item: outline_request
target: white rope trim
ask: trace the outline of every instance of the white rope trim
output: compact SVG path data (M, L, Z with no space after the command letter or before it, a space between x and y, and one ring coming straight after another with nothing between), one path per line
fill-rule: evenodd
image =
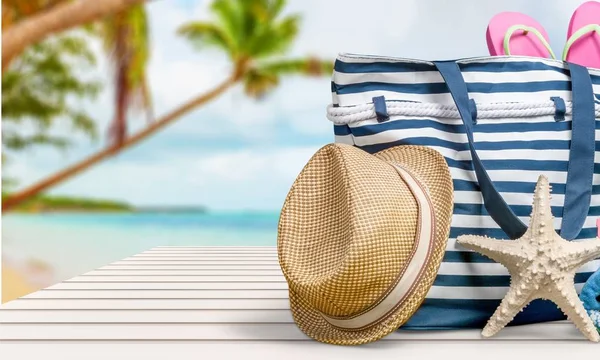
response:
M543 101L544 102L516 103L503 103L477 104L477 119L483 119L527 117L550 115L555 114L556 110L553 100ZM448 105L432 103L421 103L402 101L386 101L387 113L391 116L426 116L446 118L461 118L455 105ZM352 123L376 118L375 109L374 104L369 104L341 107L334 107L332 104L327 107L327 118L337 125L346 125ZM572 101L565 101L567 115L572 113ZM595 105L595 114L596 118L600 118L600 105Z

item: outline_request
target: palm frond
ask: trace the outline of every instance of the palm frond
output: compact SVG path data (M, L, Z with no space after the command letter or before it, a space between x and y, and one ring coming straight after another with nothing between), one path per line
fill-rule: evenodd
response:
M275 55L279 55L287 51L297 36L300 24L300 17L297 15L293 15L285 18L264 28L261 32L257 33L255 37L247 45L247 52L254 58L263 58Z
M229 55L234 65L232 79L242 81L247 95L254 98L262 98L271 90L279 85L281 76L298 74L308 76L319 76L332 73L333 62L310 57L298 59L278 59L272 57L282 55L290 48L298 34L301 19L298 14L282 14L287 0L214 0L211 8L214 18L209 22L193 22L185 24L179 29L179 33L189 40L193 45L218 47Z
M296 75L319 76L330 74L333 70L333 61L328 61L313 57L309 57L307 58L270 60L272 61L259 63L255 65L258 72L269 74L275 74L279 76L286 75Z
M178 30L178 34L182 35L196 46L196 47L201 48L205 46L214 46L229 53L231 49L235 48L234 42L224 29L215 24L203 22L192 22L182 25Z
M118 144L124 140L127 132L127 116L128 110L145 110L150 114L151 101L147 87L146 74L146 68L149 58L149 46L147 16L143 5L137 5L110 17L102 23L103 38L106 50L111 56L114 73L115 95L115 115L110 127L109 132L112 141Z
M279 78L278 74L271 72L265 72L258 69L249 69L246 73L243 79L244 89L245 93L250 97L257 99L261 99L265 97L265 95L273 89L278 86L279 82Z
M231 53L234 57L238 55L239 51L247 36L247 29L245 15L245 9L250 1L228 0L214 0L211 6L211 10L215 15L214 24L218 24L218 26L222 31L225 37L229 39L227 42L228 46L228 53Z
M260 63L248 70L245 75L243 80L245 93L252 98L260 99L264 98L267 93L279 85L281 76L297 75L314 76L321 76L325 74L330 74L333 69L333 63L330 61L325 61L315 58L302 58L300 59L283 59Z
M27 136L23 136L12 132L2 135L2 141L5 147L14 150L21 150L40 145L49 145L56 148L63 149L67 148L71 143L66 137L54 136L41 133Z
M248 2L251 6L251 8L257 18L263 23L271 22L277 18L281 13L286 2L285 0L257 0Z
M93 52L86 46L85 39L72 36L59 36L34 45L15 60L2 76L2 91L3 130L5 124L16 123L26 120L33 121L38 129L47 129L59 118L65 118L74 123L78 122L73 116L73 106L67 99L74 99L95 98L100 89L100 83L94 80L81 80L73 70L75 68L86 71L93 68L95 61Z
M2 77L2 116L2 154L3 158L9 153L39 146L63 149L70 145L70 136L61 136L52 131L58 122L67 122L76 132L85 134L94 139L97 134L95 120L76 103L82 100L93 100L100 90L100 83L94 80L81 79L75 69L86 71L93 69L95 61L93 52L87 46L86 39L70 35L62 35L57 37L47 39L28 48L8 67Z

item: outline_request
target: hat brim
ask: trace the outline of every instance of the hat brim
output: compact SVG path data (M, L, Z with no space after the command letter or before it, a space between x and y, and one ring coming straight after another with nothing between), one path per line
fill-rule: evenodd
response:
M392 313L384 320L368 328L354 331L342 329L334 326L325 320L320 313L290 289L289 293L290 307L294 320L299 328L310 337L321 342L339 345L357 345L376 341L388 335L399 328L410 319L419 308L433 284L444 255L448 239L453 208L453 188L452 179L446 162L442 155L434 150L420 146L405 145L393 147L374 154L376 158L389 163L397 163L410 170L427 188L434 206L435 222L433 251L425 266L425 272L411 294L407 296L398 310Z

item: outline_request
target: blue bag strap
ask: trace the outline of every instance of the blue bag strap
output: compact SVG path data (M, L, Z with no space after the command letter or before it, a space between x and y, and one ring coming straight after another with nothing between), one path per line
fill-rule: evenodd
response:
M572 134L569 157L562 224L560 233L562 237L568 240L574 239L582 229L590 207L593 182L595 146L595 98L591 78L587 69L583 66L567 62L571 74L572 90Z
M591 199L595 144L595 109L593 89L590 76L586 68L578 65L569 63L573 90L573 106L572 137L569 160L561 236L567 239L575 238L579 233L586 219ZM475 150L472 126L474 122L470 110L468 92L458 64L453 61L439 61L434 63L447 85L457 107L464 125L474 168L484 202L485 207L492 218L512 240L523 235L527 229L526 225L517 217L496 189Z
M485 207L492 218L511 239L519 238L527 230L527 226L517 217L499 193L495 187L476 152L474 144L472 127L473 121L472 114L469 106L470 102L466 85L464 81L458 64L452 61L438 61L435 65L445 81L457 107L465 128L474 169L483 198Z

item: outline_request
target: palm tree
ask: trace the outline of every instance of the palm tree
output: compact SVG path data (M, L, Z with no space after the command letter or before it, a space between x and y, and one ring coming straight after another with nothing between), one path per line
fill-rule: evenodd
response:
M123 11L113 14L98 24L97 30L103 40L105 49L112 60L114 75L113 81L115 88L115 114L109 132L112 142L117 145L123 142L127 133L127 110L146 110L148 119L152 118L150 94L146 76L146 69L149 58L149 33L146 10L144 4L137 4Z
M50 35L56 33L91 22L113 13L121 11L133 5L139 4L146 0L98 0L94 1L82 0L73 1L57 0L35 0L31 1L15 0L2 0L2 17L3 23L2 46L2 70L6 69L12 59L21 53L25 48L38 42Z
M287 75L299 75L318 76L332 73L332 61L325 61L311 57L292 59L281 57L290 47L297 36L300 19L296 14L284 16L282 12L286 0L215 0L211 7L213 22L193 22L182 25L178 32L196 46L217 48L225 52L231 61L232 69L229 75L219 84L211 90L184 103L179 107L153 122L137 133L73 165L54 174L27 188L4 199L3 208L7 210L31 197L109 157L147 138L185 114L217 97L236 84L243 84L246 94L254 98L260 98L278 85L281 77Z
M35 29L40 35L45 19L61 19L75 11L78 15L108 13L110 7L112 12L98 21L85 25L87 35L98 36L103 42L114 72L115 113L109 132L113 143L118 144L124 139L127 129L127 109L145 110L151 118L151 106L145 71L148 60L149 48L147 18L143 1L108 1L86 2L67 0L34 0L25 2L16 0L2 0L2 21L3 39L13 34L22 32L22 24L35 24ZM23 93L17 94L3 92L2 105L5 120L14 122L29 114L33 120L46 125L42 128L46 131L55 120L65 116L72 118L75 125L85 124L87 133L95 132L95 125L86 113L74 113L62 99L68 91L79 91L78 96L84 94L85 84L71 76L71 69L62 62L62 57L66 54L82 54L81 59L91 61L94 56L90 51L84 39L59 32L53 36L46 34L39 40L26 47L24 51L14 58L10 65L3 61L2 86L16 82L16 89L37 82L46 85L52 94L46 93L46 98L25 98ZM49 145L57 147L65 147L67 139L50 137L42 131L34 137L22 138L14 130L4 128L9 125L3 120L3 132L9 133L10 138L3 135L3 146L17 150L34 145ZM23 62L29 64L33 59L34 65L44 65L27 73L28 66L23 66ZM29 89L33 92L38 91L33 84ZM124 9L127 4L134 4ZM20 141L5 141L13 139ZM57 74L58 69L63 73Z
M2 0L3 58L3 73L15 55L14 51L21 51L29 45L35 44L53 33L59 32L75 25L80 25L95 19L102 18L100 22L95 22L88 26L93 34L100 36L104 43L107 54L110 58L114 69L115 103L115 114L109 133L113 142L119 143L124 139L127 129L126 113L128 109L145 110L151 118L151 106L145 71L148 60L149 48L147 18L143 0L110 0L96 1L46 0L21 1L17 0ZM49 29L45 25L55 25ZM31 34L38 34L37 39Z

